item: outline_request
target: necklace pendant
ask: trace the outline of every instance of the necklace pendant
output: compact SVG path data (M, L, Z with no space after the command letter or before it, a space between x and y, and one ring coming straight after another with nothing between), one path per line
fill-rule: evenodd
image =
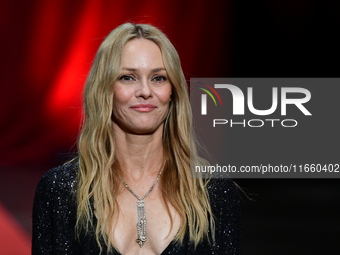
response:
M141 236L137 239L136 240L136 241L140 247L141 249L144 243L147 239L145 236Z
M153 184L149 190L143 197L139 197L128 185L119 175L119 177L125 188L130 192L138 199L137 204L137 213L138 217L137 222L136 228L137 226L137 237L136 241L140 247L141 248L147 240L146 233L146 215L144 205L144 201L143 199L149 195L151 193L158 182L162 173L161 169L156 179Z
M136 241L141 248L146 240L147 240L146 235L146 217L144 205L144 201L142 200L138 200L137 203L137 211L138 215L137 228L137 233L138 239L137 237Z

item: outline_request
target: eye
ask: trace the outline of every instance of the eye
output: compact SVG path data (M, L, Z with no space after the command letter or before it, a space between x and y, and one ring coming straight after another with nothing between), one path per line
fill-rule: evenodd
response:
M154 82L158 82L157 83L166 81L168 79L164 76L160 75L156 76L152 79Z
M129 75L121 75L123 76L119 77L119 80L123 82L131 82L135 80L133 76Z

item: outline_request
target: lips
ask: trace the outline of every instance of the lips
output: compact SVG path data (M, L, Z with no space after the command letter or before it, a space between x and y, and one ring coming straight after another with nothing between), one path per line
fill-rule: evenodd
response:
M131 107L130 108L136 111L143 112L148 112L152 111L157 108L155 105L149 104L137 104L139 105L135 105Z

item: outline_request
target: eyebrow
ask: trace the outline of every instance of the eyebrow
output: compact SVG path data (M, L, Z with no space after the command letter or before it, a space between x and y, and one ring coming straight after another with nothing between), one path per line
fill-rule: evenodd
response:
M156 69L152 69L151 72L155 73L156 72L162 71L162 70L166 71L166 69L164 68L154 68ZM130 68L124 67L121 69L130 71L134 72L138 70L134 68Z

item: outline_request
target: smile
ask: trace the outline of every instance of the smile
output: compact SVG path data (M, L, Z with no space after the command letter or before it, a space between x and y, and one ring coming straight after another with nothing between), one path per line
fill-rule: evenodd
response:
M148 112L152 111L157 108L155 105L149 104L137 104L139 105L135 105L131 107L129 107L133 110L141 112Z

